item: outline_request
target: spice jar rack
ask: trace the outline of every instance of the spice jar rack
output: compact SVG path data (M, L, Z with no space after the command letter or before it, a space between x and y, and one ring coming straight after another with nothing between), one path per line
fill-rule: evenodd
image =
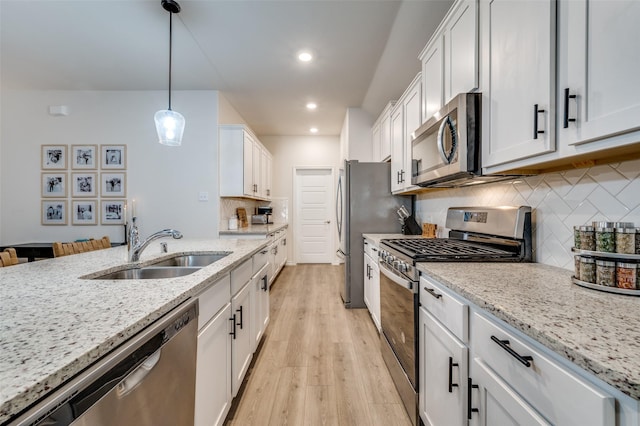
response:
M600 261L604 265L615 263L615 265L626 264L633 264L636 268L636 276L640 276L640 254L630 254L603 252L599 251L583 250L572 247L571 251L577 255L582 259L593 259L594 263ZM621 288L616 286L598 284L597 282L593 282L581 280L579 276L572 276L572 282L577 285L587 288L593 289L605 292L635 296L640 296L640 286L638 286L640 279L636 278L636 289ZM618 274L618 266L616 266L616 274Z

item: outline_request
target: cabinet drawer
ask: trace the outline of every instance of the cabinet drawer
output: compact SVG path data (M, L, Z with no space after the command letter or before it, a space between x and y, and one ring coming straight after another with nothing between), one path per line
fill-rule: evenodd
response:
M231 281L231 295L234 295L246 285L250 280L253 274L253 259L248 259L235 269L231 271L230 275Z
M269 245L253 255L253 262L252 275L254 275L258 272L267 264L269 256Z
M215 314L229 302L231 294L230 289L230 277L228 273L224 277L217 281L198 296L199 304L198 326L200 331L204 327Z
M474 312L471 318L471 336L473 355L483 361L494 371L516 392L534 408L553 424L598 425L615 425L615 401L613 397L585 381L553 359L534 347L525 336L507 329L492 320ZM524 358L519 361L516 354ZM528 361L530 366L523 365Z
M428 277L421 276L419 290L420 300L420 304L458 338L464 343L468 343L468 305L464 303L452 295L450 291L440 284Z
M369 255L373 262L378 263L378 248L374 243L372 240L366 239L364 241L364 252L368 255Z

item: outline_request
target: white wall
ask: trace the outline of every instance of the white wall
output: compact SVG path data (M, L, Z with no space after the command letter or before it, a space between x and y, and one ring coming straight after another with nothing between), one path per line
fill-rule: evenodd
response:
M514 182L498 183L473 187L443 190L418 195L416 203L417 221L437 223L440 228L444 228L447 207L476 205L483 206L516 205L528 205L534 208L534 237L535 261L568 269L573 269L573 226L589 224L593 221L618 221L633 222L640 228L640 160L625 162L528 177ZM443 237L447 233L442 229Z
M48 144L108 144L125 144L127 148L126 184L129 203L135 198L142 237L169 226L178 229L187 237L217 237L219 218L217 158L218 146L218 93L214 91L178 91L173 93L172 107L187 118L182 147L168 147L158 144L153 119L154 112L167 107L167 91L3 91L2 95L2 126L0 135L1 159L0 230L3 244L14 244L26 242L67 241L79 238L109 236L113 242L123 242L123 227L116 226L41 226L41 145ZM49 105L65 105L69 107L70 113L67 117L55 117L48 114ZM198 194L201 190L209 193L209 202L198 202ZM69 192L67 199L70 208L72 198Z
M293 173L294 167L315 166L330 166L335 167L336 181L340 164L340 137L310 136L261 136L261 141L273 156L273 198L287 198L289 215L289 237L291 241L295 241L292 226L294 219L293 215L295 211L293 204ZM293 244L289 244L288 258L293 261ZM337 242L337 234L333 240ZM334 226L331 231L335 233Z

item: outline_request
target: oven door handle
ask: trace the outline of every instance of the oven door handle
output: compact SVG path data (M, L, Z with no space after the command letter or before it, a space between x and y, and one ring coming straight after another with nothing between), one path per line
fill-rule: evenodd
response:
M386 277L393 282L398 285L414 293L414 287L417 288L417 286L414 286L412 281L405 279L401 278L391 271L382 263L380 265L380 272Z

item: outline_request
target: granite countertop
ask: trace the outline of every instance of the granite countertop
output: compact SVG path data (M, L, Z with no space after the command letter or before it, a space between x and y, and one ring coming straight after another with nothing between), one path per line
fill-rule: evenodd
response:
M266 235L270 233L275 232L288 227L288 223L274 223L272 224L265 224L261 225L253 224L249 224L249 226L244 228L240 228L240 227L236 230L221 229L219 232L220 235L235 235L239 236L246 235Z
M379 246L382 239L403 239L422 238L426 238L421 235L415 235L393 234L383 234L365 233L362 238L366 238L372 240L376 246Z
M553 351L635 399L640 399L640 297L618 295L580 287L571 283L572 271L536 263L521 264L503 263L419 263L418 269L448 287L468 300L514 327Z
M0 268L0 403L0 424L29 406L159 318L188 299L200 293L242 261L248 259L267 244L267 240L206 240L182 239L167 240L170 253L161 255L159 244L152 244L143 253L139 264L143 266L153 261L179 254L227 251L233 252L222 259L187 276L167 279L123 280L86 280L79 277L118 270L126 263L126 246Z

